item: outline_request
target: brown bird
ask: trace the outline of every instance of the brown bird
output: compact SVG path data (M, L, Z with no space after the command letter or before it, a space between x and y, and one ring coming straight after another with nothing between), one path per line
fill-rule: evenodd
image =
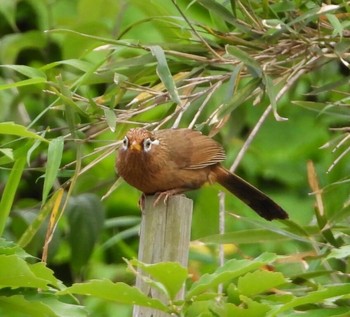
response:
M163 198L165 202L169 196L199 188L206 182L212 183L217 182L227 189L255 211L262 217L268 220L277 219L285 219L289 216L281 207L259 190L238 176L230 172L220 164L226 157L222 146L209 137L190 129L168 129L151 132L143 128L136 128L128 131L124 139L118 155L116 166L119 174L126 182L148 195L158 194L157 202Z

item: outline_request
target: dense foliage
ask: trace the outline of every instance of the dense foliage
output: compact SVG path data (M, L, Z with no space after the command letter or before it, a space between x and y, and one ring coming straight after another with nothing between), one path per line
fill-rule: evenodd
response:
M349 165L346 161L349 150L349 91L350 3L346 1L242 1L200 0L192 1L54 0L1 0L0 5L0 190L0 316L130 316L132 304L144 305L181 316L293 316L303 312L310 316L347 316L350 307L349 260ZM219 208L218 185L207 187L189 194L195 205L189 268L184 268L175 263L146 264L136 261L140 215L137 203L139 193L116 177L114 169L116 151L125 132L135 125L150 128L191 127L211 136L223 144L227 152L226 165L278 201L290 213L290 220L265 222L230 195L220 196L225 207ZM150 274L151 285L164 291L167 302L150 299L133 286L135 266ZM185 301L173 301L174 297L186 281ZM225 233L219 234L219 209L225 213ZM218 246L224 246L225 264L219 267Z

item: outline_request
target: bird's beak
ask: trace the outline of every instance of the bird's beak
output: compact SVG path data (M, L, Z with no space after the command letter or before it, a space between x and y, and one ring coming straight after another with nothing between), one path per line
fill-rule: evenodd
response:
M141 145L135 141L133 141L130 145L130 150L140 152L142 149Z

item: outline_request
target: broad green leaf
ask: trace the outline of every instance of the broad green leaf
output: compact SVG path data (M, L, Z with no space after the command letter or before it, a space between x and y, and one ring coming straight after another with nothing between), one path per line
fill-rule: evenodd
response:
M231 303L226 303L222 305L210 308L217 314L214 316L237 317L259 317L266 316L266 314L271 308L269 305L260 303L252 300L242 295L242 300L244 303L244 305L235 305Z
M70 228L70 231L68 235L68 239L71 250L71 252L74 256L71 261L71 263L74 269L79 270L86 264L91 255L96 242L97 242L100 234L103 228L104 218L104 207L98 197L93 194L87 193L75 197L71 197L69 201L68 207L66 212Z
M50 191L56 179L59 169L61 163L62 155L63 151L64 141L63 137L59 137L50 141L48 149L48 153L46 169L42 197L42 205L44 205L46 201Z
M0 238L0 254L5 255L16 255L21 258L24 259L32 257L26 252L17 244L14 243L14 242L6 240L2 238Z
M28 130L25 126L17 124L13 122L4 122L0 123L0 134L10 135L14 135L26 138L31 138L38 139L44 142L48 142L46 139L35 133Z
M168 293L169 298L173 300L183 286L187 278L188 274L187 269L178 263L174 262L164 262L153 264L145 264L134 259L131 263L141 267L143 271L149 274L151 278L159 282L164 286Z
M32 298L28 299L21 295L17 295L13 296L0 296L0 316L18 316L55 317L81 317L88 316L87 312L82 306L69 304L60 301L52 296L42 296L35 299Z
M13 288L22 287L39 288L44 289L48 289L48 285L53 281L51 277L48 281L46 278L42 278L42 276L37 276L36 272L40 268L36 267L33 271L32 267L33 265L27 263L21 258L15 255L0 255L0 288L8 287ZM45 274L47 278L47 274L45 273ZM41 271L41 275L43 275Z
M36 262L38 263L30 264L30 268L32 272L33 272L35 276L44 280L49 284L54 286L58 288L60 283L60 281L54 276L54 272L46 266L46 264L42 262Z
M194 283L189 290L186 295L186 300L191 300L192 297L200 294L215 287L221 283L226 282L232 279L240 276L246 273L257 269L265 265L274 261L278 257L274 254L270 253L264 253L257 258L252 260L239 260L233 259L226 262L223 266L218 268L214 273L210 274L204 274L199 280Z
M179 105L181 102L175 83L167 63L165 55L163 49L159 46L151 46L150 48L153 55L156 57L157 61L157 73L159 77L168 91L172 100Z
M274 272L263 270L257 270L253 272L248 272L246 275L239 277L237 287L240 293L247 296L252 296L268 291L273 288L281 285L286 283L288 281L284 277L282 273L278 272Z
M168 311L168 308L159 300L150 298L144 294L138 289L121 282L114 283L109 280L102 279L104 280L92 280L88 282L84 283L78 283L74 284L70 287L63 291L58 292L58 294L76 294L88 296L92 296L100 298L106 300L112 301L123 304L136 305L154 308L163 311Z
M16 295L14 296L0 296L0 312L1 316L26 316L49 317L56 317L55 313L51 310L52 309L40 301L30 300L26 299L23 295Z

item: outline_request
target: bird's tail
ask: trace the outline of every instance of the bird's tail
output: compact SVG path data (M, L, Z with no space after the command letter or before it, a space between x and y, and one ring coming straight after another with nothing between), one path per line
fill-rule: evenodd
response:
M287 212L283 210L280 206L258 189L253 186L238 176L230 172L221 165L218 165L213 168L213 171L216 177L216 181L219 183L233 194L256 212L262 217L268 220L279 219L284 219L288 218Z

